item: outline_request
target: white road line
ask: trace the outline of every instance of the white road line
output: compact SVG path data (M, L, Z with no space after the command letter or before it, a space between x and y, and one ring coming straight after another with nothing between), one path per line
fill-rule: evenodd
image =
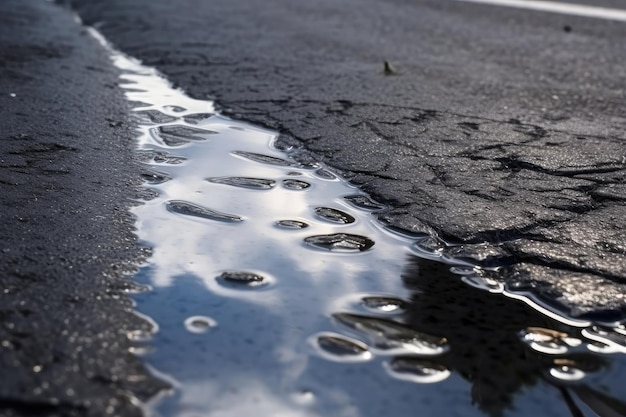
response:
M548 1L532 0L455 0L460 1L493 5L534 10L572 15L618 21L626 22L626 10L608 8L565 3Z

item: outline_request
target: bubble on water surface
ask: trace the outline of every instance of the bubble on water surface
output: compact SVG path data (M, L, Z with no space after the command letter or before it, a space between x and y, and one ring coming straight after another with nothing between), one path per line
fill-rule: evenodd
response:
M371 296L367 296L362 298L363 305L372 310L387 313L402 311L406 309L407 303L403 300L397 298L389 297Z
M313 337L313 342L317 352L326 359L343 362L366 361L371 359L372 355L369 351L368 347L363 343L354 339L337 334L331 333L322 333Z
M325 220L333 223L344 224L349 224L355 222L355 218L349 214L337 209L326 207L318 207L313 210L317 216Z
M392 320L349 313L334 313L333 318L342 324L350 328L368 338L370 345L384 351L389 351L393 353L400 351L407 353L423 355L438 355L446 352L449 348L448 343L446 338L432 335L422 332L417 331L406 325Z
M167 201L166 206L167 210L174 213L206 219L227 222L240 222L244 220L239 216L221 212L184 201L178 200Z
M397 357L385 364L385 368L392 377L412 382L423 384L427 384L440 382L448 378L451 374L447 367L438 363L414 357Z
M257 178L247 177L218 177L214 178L207 178L207 181L214 183L227 185L244 188L262 190L267 190L272 189L275 185L275 181L270 179Z
M199 315L197 316L192 316L186 319L184 322L185 327L189 332L198 334L205 333L211 328L216 326L217 323L212 319L208 317Z
M358 235L342 233L336 233L338 234L317 235L311 236L304 239L305 243L311 246L331 251L346 252L362 252L371 249L375 243L374 241L366 237Z
M296 164L284 159L267 155L250 152L242 151L232 151L233 154L255 162L272 165L281 166L295 166Z
M280 220L276 222L277 226L282 228L289 229L303 229L308 227L310 226L306 223L298 220Z
M294 190L303 190L307 189L311 187L311 184L305 181L298 180L292 179L287 179L282 181L283 187L287 189Z
M359 194L355 195L345 196L344 199L348 202L355 207L363 210L372 211L377 211L386 208L382 205L377 203L373 200L367 196Z

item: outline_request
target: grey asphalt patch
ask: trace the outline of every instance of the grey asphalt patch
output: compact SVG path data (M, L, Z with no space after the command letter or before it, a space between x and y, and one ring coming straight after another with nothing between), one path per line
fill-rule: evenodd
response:
M132 156L133 129L129 122L127 103L117 87L117 74L104 50L75 23L71 14L48 2L7 0L0 3L0 206L0 416L62 416L141 415L135 399L148 399L166 385L151 375L137 358L128 352L132 344L126 335L133 330L150 330L151 324L135 315L128 293L138 289L127 277L147 254L137 243L128 209L137 197L138 166Z
M596 314L603 317L606 311L624 308L624 300L599 290L606 284L621 294L626 273L623 233L626 214L623 186L626 164L623 105L626 56L622 47L626 25L614 22L454 2L334 2L323 0L296 4L279 0L269 2L217 2L209 8L190 0L175 3L139 1L131 8L124 2L71 1L88 24L96 24L119 48L156 67L198 99L215 96L228 114L280 130L282 143L302 147L299 157L320 160L337 169L378 200L393 207L381 220L414 231L426 231L463 245L447 249L495 264L512 265L511 280L523 273L539 295L558 300L563 312L575 315ZM382 67L385 61L391 62L393 74ZM587 299L568 295L594 293Z

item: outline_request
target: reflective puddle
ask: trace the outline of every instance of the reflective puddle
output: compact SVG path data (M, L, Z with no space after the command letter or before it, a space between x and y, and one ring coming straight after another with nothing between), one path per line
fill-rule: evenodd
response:
M156 321L153 335L130 335L136 346L133 351L173 382L174 389L148 406L150 414L165 416L277 416L538 415L626 415L625 360L626 330L561 317L520 294L508 292L497 279L497 273L444 255L443 244L431 238L394 232L377 223L371 214L385 208L346 183L323 166L298 163L272 145L277 133L219 116L210 101L193 100L173 88L154 71L111 50L116 65L123 70L122 83L139 124L138 149L145 161L144 184L156 196L134 209L139 238L154 250L151 258L134 279L153 288L135 297L138 311Z

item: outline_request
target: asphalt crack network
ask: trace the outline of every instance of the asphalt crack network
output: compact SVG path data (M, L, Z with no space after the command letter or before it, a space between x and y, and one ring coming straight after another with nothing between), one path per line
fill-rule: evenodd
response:
M576 305L567 272L593 277L598 283L606 282L620 286L626 284L626 270L620 249L623 245L624 216L605 217L607 209L625 213L622 185L626 179L626 166L624 158L624 137L585 135L523 123L516 119L498 120L430 109L348 101L299 100L290 97L277 100L260 100L227 103L224 109L227 113L276 130L280 133L279 143L303 161L320 161L332 167L389 208L378 216L385 223L415 232L426 232L463 247L466 254L485 263L508 265L508 277L532 276L532 281L548 283L549 291L560 293L560 299L570 313L590 311L592 307ZM594 297L599 309L624 308L621 299L611 301L598 295ZM577 286L580 291L594 290Z

